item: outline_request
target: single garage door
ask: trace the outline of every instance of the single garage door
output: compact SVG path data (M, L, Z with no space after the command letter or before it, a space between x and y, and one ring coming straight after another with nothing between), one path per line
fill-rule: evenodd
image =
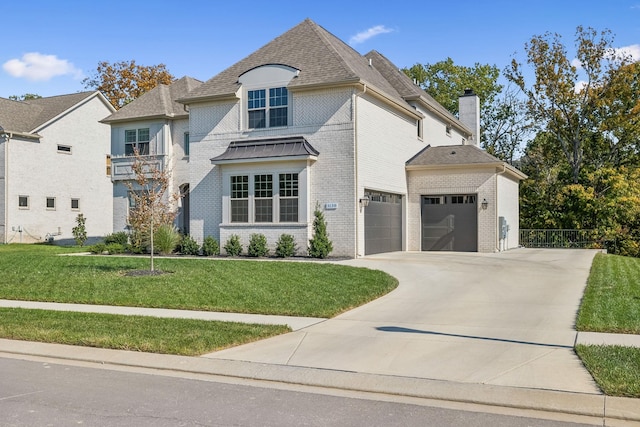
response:
M422 251L451 251L470 252L477 251L477 195L438 195L436 196L422 196Z
M364 222L365 226L365 255L385 252L402 251L402 195L370 191L364 191L370 200L368 206L364 208L365 214Z

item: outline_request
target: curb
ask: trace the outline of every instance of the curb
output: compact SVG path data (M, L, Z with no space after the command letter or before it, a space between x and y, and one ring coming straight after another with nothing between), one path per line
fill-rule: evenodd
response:
M546 390L496 386L490 385L362 373L228 360L158 354L34 342L0 339L0 353L19 356L43 357L107 365L153 369L161 371L208 375L292 384L297 385L399 396L515 409L541 411L559 414L597 418L605 421L640 422L640 403L638 399L605 396L601 394L586 394Z

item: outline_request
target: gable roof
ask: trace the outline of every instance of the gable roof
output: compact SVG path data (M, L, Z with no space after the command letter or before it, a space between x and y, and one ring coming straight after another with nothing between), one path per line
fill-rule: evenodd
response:
M446 121L451 123L464 133L470 137L473 131L461 122L450 112L439 103L430 95L416 84L403 72L382 54L374 50L364 55L366 58L370 59L375 67L396 90L405 101L415 101L419 103L424 107L439 116Z
M514 167L503 161L491 155L482 149L473 145L454 145L450 146L439 146L437 147L427 146L406 162L406 170L452 168L477 166L484 167L501 167L507 172L518 179L525 179L527 176Z
M72 108L81 103L88 101L88 99L96 96L104 98L99 92L95 91L88 91L71 94L40 98L23 101L15 101L8 99L0 98L0 126L6 133L17 133L26 136L30 134L35 134L32 136L39 137L35 133L40 129L53 120L62 115ZM113 107L103 98L103 102L113 111Z
M170 118L175 119L188 117L188 113L185 109L183 104L176 102L177 99L183 97L190 91L201 85L202 81L186 76L173 82L170 85L160 84L148 92L124 106L114 113L102 120L103 123L110 123L135 120L139 119L162 118Z
M213 77L179 101L185 103L203 101L212 99L234 97L240 86L238 79L243 73L260 66L270 64L282 64L300 70L299 75L288 84L288 89L344 84L363 83L397 103L406 105L396 90L380 73L375 67L370 66L368 60L338 38L311 20L307 19L235 64Z

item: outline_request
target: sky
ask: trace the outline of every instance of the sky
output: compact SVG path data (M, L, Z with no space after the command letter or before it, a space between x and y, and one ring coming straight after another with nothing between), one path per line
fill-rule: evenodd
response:
M432 63L451 58L456 65L472 66L476 63L494 65L503 70L513 58L526 61L524 47L532 36L548 32L560 34L566 46L572 49L577 25L612 31L616 48L624 48L640 61L640 0L531 0L527 1L475 0L400 2L376 0L362 1L336 0L286 2L198 0L166 1L111 0L107 2L67 0L22 0L5 2L0 9L5 24L0 39L0 97L29 94L52 96L88 90L83 83L84 78L94 75L99 61L115 62L135 60L137 64L148 66L162 64L177 78L188 76L206 81L304 20L309 18L363 54L373 50L379 51L400 68Z

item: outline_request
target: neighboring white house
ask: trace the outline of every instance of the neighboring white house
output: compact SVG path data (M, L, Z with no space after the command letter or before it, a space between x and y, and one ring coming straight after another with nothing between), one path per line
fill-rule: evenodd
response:
M113 231L124 231L128 229L128 213L132 203L126 183L134 178L131 167L134 161L135 148L151 164L155 165L160 170L168 171L172 178L172 185L168 190L168 195L179 192L184 195L179 202L176 224L184 233L189 233L189 173L188 169L189 159L189 115L184 105L175 101L178 97L182 97L203 82L185 76L169 85L162 84L100 121L111 126L111 176L113 183Z
M86 229L91 242L113 231L111 194L112 188L108 166L110 153L109 138L109 126L98 122L115 110L100 92L83 92L73 94L19 101L0 98L0 242L7 243L54 241L64 243L74 243L72 230L80 213L86 218Z
M199 241L211 235L224 244L231 235L239 235L245 248L253 233L263 233L272 250L278 237L284 233L293 235L301 252L307 252L316 206L324 213L335 256L355 257L375 253L406 250L498 251L518 246L518 183L525 175L478 148L479 100L471 91L460 97L460 121L414 83L384 56L375 51L363 56L311 20L306 20L203 84L186 78L152 91L102 121L112 126L115 231L126 228L127 192L120 180L130 179L131 158L126 157L128 144L139 144L164 167L174 167L174 186L184 191L181 228ZM189 147L188 163L183 156L183 134L188 133Z

